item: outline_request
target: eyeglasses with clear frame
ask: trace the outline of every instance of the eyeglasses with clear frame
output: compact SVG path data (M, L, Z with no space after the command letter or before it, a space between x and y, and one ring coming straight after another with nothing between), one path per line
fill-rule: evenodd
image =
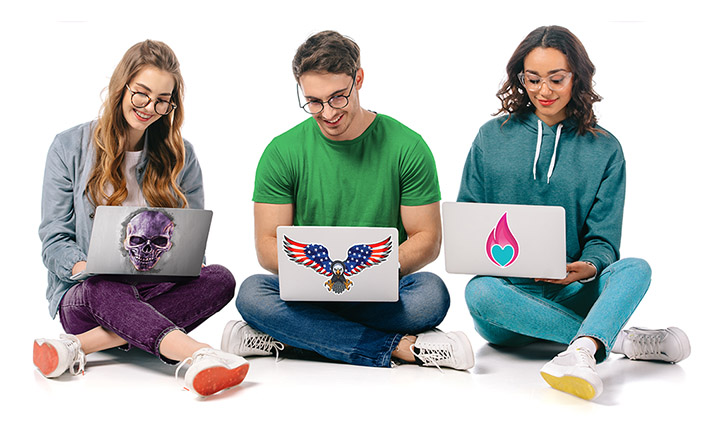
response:
M309 114L314 115L318 114L323 111L325 104L328 104L331 108L338 109L346 107L349 103L349 98L353 90L357 71L355 71L352 76L352 82L350 90L347 95L340 95L332 97L326 101L314 100L309 101L303 104L300 95L300 86L298 82L297 87L297 91L298 103L303 110Z
M127 90L131 93L131 97L130 101L135 108L144 108L154 100L151 97L144 93L137 91L133 91L127 83L126 86ZM176 107L174 103L160 99L155 99L154 109L157 114L162 116L170 114Z
M562 90L571 82L572 72L560 71L543 78L536 74L529 72L522 72L517 75L522 85L529 91L540 91L544 82L551 91L558 91Z

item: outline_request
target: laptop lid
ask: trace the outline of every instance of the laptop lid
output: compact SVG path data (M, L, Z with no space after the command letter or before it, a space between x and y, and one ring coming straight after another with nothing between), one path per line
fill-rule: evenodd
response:
M100 206L96 208L84 277L99 274L186 277L198 276L201 269L212 217L212 212L208 210L192 209L109 206Z
M512 277L563 279L566 275L565 220L564 208L557 206L513 205L457 202L443 202L442 207L446 271L450 273Z
M284 301L325 301L386 302L398 300L398 233L397 228L349 227L279 226L277 230L278 267L280 296Z

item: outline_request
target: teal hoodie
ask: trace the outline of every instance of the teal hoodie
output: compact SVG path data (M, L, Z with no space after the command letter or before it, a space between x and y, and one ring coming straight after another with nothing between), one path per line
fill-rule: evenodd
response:
M457 201L472 202L563 206L566 214L566 249L568 262L587 261L595 265L598 274L609 265L619 259L619 253L625 192L625 161L620 144L613 135L598 126L602 133L578 135L575 122L568 120L551 127L541 121L535 113L509 116L500 117L489 121L481 127L473 143L466 161Z

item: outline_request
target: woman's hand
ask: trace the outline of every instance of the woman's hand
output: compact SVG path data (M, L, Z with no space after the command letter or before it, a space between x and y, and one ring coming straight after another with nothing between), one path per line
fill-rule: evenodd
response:
M572 263L566 265L568 275L563 279L534 279L537 281L545 282L563 285L567 285L574 282L591 278L595 276L597 272L596 268L591 264L581 261Z
M85 270L86 266L86 261L78 261L73 267L71 271L73 276L79 273L84 270Z

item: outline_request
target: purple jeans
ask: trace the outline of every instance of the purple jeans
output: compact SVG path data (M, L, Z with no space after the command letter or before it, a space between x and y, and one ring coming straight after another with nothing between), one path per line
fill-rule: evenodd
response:
M80 334L100 326L115 333L133 346L155 355L169 363L159 352L160 343L165 335L173 330L190 331L227 305L234 296L236 282L231 272L221 265L211 265L202 268L200 277L182 282L138 283L116 276L93 276L71 288L64 296L60 305L60 320L65 331L71 334Z

